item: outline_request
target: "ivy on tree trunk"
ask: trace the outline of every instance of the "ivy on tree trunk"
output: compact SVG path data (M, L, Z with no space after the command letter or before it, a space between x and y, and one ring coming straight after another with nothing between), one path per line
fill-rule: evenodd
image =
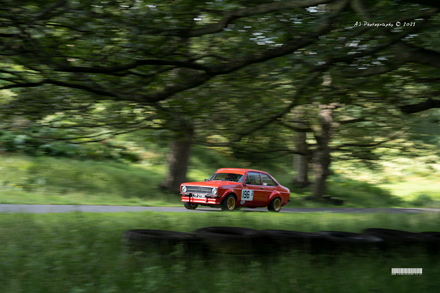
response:
M308 168L309 162L309 155L301 154L294 154L293 164L295 169L296 173L294 180L294 185L297 187L305 187L309 185L308 175L309 167ZM308 145L306 141L307 133L305 132L296 132L294 138L295 147L298 152L304 153L308 153Z
M331 149L329 145L333 132L333 110L335 105L321 105L319 113L320 125L320 129L319 133L315 133L315 138L317 143L317 147L314 153L314 170L315 180L312 189L312 193L313 197L317 198L321 198L325 195L327 190L327 186L326 182L327 178L330 174L331 154Z

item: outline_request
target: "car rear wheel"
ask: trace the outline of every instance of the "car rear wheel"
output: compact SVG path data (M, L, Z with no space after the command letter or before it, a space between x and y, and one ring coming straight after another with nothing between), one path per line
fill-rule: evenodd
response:
M281 210L281 206L282 202L280 198L279 197L275 197L269 204L268 207L267 207L269 211L275 212L279 212Z
M198 206L198 204L196 204L188 202L184 202L184 206L186 209L193 210L197 208Z
M235 196L231 194L226 197L221 204L221 208L222 210L231 211L235 210L236 206L236 200Z

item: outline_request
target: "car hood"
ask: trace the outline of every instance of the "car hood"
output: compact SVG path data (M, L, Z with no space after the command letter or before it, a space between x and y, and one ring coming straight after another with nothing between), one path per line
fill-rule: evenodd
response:
M191 186L202 186L211 187L230 186L234 186L239 185L242 183L227 181L205 181L201 182L187 182L182 184L182 185Z

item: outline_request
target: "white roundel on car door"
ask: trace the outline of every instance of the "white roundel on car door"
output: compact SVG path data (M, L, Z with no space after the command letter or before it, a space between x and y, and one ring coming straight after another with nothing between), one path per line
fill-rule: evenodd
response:
M254 192L253 190L245 189L243 189L242 192L241 200L244 201L251 201L253 200L253 196Z

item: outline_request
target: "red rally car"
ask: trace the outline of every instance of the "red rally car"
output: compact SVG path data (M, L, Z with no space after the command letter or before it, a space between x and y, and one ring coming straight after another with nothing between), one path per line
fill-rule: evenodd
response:
M219 207L223 210L232 211L237 208L244 207L256 208L257 207L267 207L269 211L279 212L282 206L286 205L290 198L290 190L277 182L271 175L266 172L252 169L230 168L220 168L211 177L203 182L191 182L181 184L180 191L185 208L190 209L196 209L199 205L213 207Z

